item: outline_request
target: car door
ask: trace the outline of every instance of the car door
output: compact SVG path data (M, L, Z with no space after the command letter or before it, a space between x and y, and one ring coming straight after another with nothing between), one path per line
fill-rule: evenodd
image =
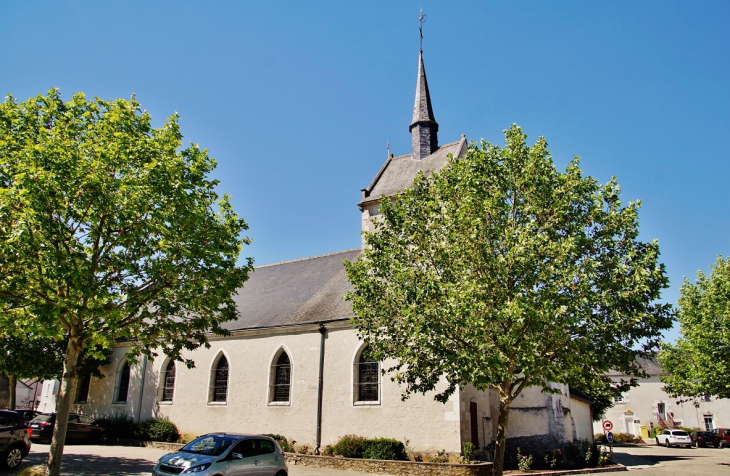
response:
M77 438L81 440L95 442L98 440L96 434L99 428L94 425L94 421L91 419L82 415L78 415L77 432L78 436Z
M80 438L78 420L78 416L75 414L69 414L67 428L66 436L66 440L77 440Z
M228 459L228 467L227 476L259 476L259 459L258 450L255 439L243 439L235 445L229 454Z
M0 452L4 452L10 443L12 438L13 426L13 422L11 418L4 414L0 413Z
M257 439L257 445L259 457L259 476L274 476L283 463L283 455L277 451L275 444L271 440L261 439Z

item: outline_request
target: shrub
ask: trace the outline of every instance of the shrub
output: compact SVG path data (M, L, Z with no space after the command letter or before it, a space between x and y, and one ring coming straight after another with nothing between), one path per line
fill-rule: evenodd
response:
M332 447L333 453L344 457L353 458L362 458L364 451L363 444L366 440L366 438L355 435L345 435Z
M465 442L463 445L462 451L464 459L464 462L468 463L472 461L474 453L474 449L475 447L473 443L469 442Z
M322 450L322 455L327 456L334 456L334 451L331 445L327 445L323 451Z
M109 433L110 437L117 438L126 438L131 439L136 438L136 429L137 423L129 416L125 413L115 413L109 416L96 419L96 422Z
M276 441L284 453L285 452L290 452L288 453L294 452L293 444L291 444L285 436L276 434L265 434L262 436L266 436L270 437Z
M436 456L432 456L428 458L428 462L433 463L448 463L449 459L449 456L447 455L445 450L442 450L438 452Z
M405 449L404 444L398 440L385 438L378 438L376 439L367 439L362 443L363 455L362 457L366 459L387 460L407 460L408 458Z
M169 420L156 418L151 418L137 425L136 432L138 438L145 441L175 442L180 438L180 434L176 425Z
M524 472L529 470L531 468L533 461L533 456L530 454L526 456L521 454L521 449L519 446L517 449L517 454L518 464L519 470Z
M545 464L551 469L556 468L562 461L563 455L561 449L548 449L544 457Z

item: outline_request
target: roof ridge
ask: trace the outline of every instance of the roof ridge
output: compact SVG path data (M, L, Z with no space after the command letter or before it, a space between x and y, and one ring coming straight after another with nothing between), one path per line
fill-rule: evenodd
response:
M342 254L361 250L361 248L352 249L335 252L325 254L316 256L302 258L264 265L254 267L254 269L258 269L276 266L280 265L293 263L311 260Z

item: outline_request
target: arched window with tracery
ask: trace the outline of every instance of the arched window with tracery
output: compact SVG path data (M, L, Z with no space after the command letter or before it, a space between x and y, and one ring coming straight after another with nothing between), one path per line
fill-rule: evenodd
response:
M283 350L273 366L273 382L271 390L271 402L290 402L291 378L291 363L288 354Z
M369 347L365 347L360 353L356 363L355 375L356 377L355 400L359 402L378 402L380 399L380 390L379 386L380 380L380 363L373 357Z
M172 402L173 400L176 374L176 369L175 362L171 359L165 368L163 375L162 384L161 401L166 402Z
M115 403L127 403L130 378L130 368L129 363L125 361L122 366L117 372L116 385L114 396Z
M228 382L229 374L229 365L225 355L221 355L214 368L211 383L210 402L220 402L225 403L227 400Z

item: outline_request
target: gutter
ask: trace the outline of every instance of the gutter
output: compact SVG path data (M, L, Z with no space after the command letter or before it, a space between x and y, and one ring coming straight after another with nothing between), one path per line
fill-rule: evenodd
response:
M319 369L318 390L317 414L316 419L317 423L316 432L316 445L314 449L314 455L320 455L321 440L322 420L323 387L323 375L326 329L323 323L319 323L320 343Z

